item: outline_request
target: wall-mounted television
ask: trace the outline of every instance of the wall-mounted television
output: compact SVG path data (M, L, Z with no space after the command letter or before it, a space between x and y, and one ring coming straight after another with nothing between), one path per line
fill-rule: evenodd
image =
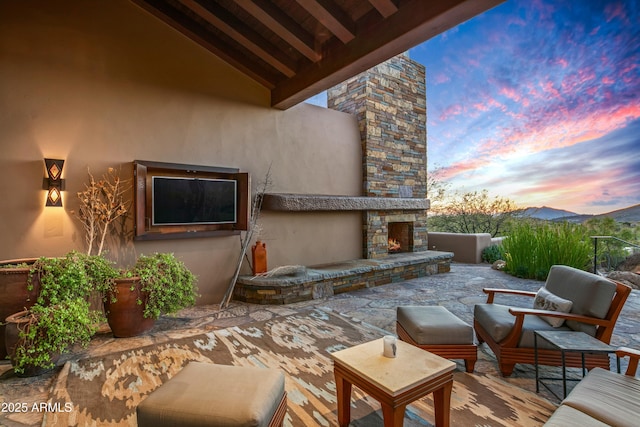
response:
M237 219L237 181L230 179L194 178L159 176L152 176L152 208L151 225L158 225L221 224L235 223Z
M249 185L249 175L234 168L167 163L136 160L134 164L134 179L136 186L134 197L136 210L135 231L135 239L141 240L228 235L237 234L248 227Z

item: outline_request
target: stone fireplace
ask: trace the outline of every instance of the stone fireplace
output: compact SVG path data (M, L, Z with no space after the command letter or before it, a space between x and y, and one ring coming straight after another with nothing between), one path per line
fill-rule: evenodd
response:
M425 67L411 60L406 54L401 54L328 90L328 107L353 114L358 118L363 154L363 193L367 197L388 199L386 209L374 209L363 212L363 258L380 258L399 252L418 252L428 250L426 216L428 205L426 190L427 164ZM424 205L409 210L404 206L406 201L423 201ZM389 250L389 239L399 240L401 250Z
M310 266L301 274L277 278L261 277L239 277L233 296L240 301L263 304L284 304L324 297L335 294L449 271L453 253L428 251L427 232L427 211L429 207L426 191L427 182L426 103L425 68L403 54L393 58L333 88L328 91L328 107L355 115L358 121L362 146L363 196L291 194L265 194L262 209L290 212L357 211L362 212L363 259Z

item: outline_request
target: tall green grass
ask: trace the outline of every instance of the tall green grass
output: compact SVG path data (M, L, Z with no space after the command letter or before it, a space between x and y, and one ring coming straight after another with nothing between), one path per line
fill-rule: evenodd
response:
M518 277L545 280L551 267L557 264L570 266L580 269L586 269L590 263L591 245L587 231L582 225L567 223L538 223L521 222L513 226L508 237L503 240L502 247L506 263L505 271Z

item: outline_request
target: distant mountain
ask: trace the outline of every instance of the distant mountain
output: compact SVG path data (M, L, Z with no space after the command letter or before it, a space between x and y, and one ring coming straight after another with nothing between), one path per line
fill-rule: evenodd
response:
M640 204L629 207L602 214L596 215L578 215L570 217L562 218L566 220L573 222L583 222L589 219L594 218L599 218L608 217L612 218L618 222L630 222L628 223L640 222Z
M636 222L640 222L640 204L626 208L602 214L594 215L579 214L564 210L556 209L544 206L542 207L530 207L523 210L521 215L545 220L559 220L580 223L593 218L597 218L610 217L619 222L628 222L632 223Z
M560 219L562 218L578 216L579 214L573 212L542 206L544 207L530 207L523 210L521 214L524 216L538 219L549 220Z

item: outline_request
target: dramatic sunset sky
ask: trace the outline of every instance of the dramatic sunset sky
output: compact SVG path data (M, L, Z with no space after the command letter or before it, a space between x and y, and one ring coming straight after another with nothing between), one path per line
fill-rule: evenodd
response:
M508 197L522 207L545 205L584 214L602 213L640 203L640 0L601 1L539 0L509 0L499 6L410 50L411 58L425 65L427 74L428 136L428 169L443 168L445 181L462 190L488 189L491 194Z
M444 180L460 191L489 190L491 194L507 197L522 207L547 206L583 214L603 213L640 203L640 0L508 0L502 4L410 50L410 58L426 66L428 121L428 162L430 171L442 167Z

